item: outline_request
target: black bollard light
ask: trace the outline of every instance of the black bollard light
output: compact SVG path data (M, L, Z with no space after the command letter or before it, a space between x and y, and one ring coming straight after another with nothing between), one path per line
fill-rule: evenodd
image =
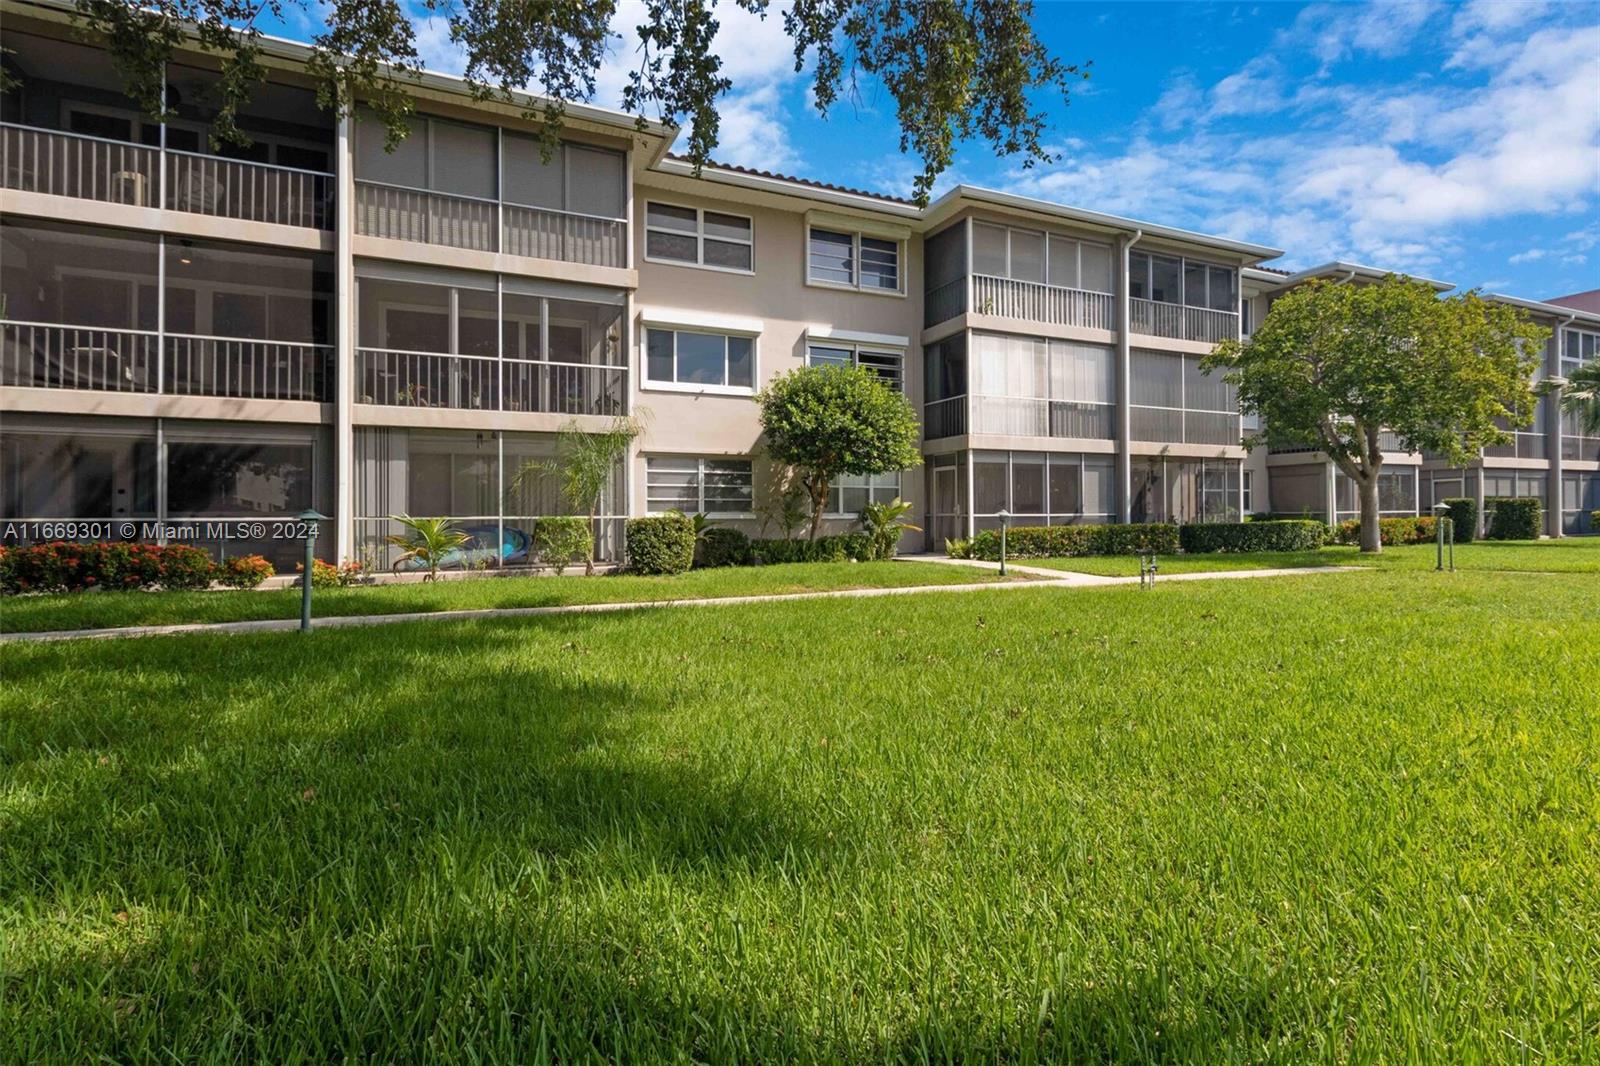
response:
M303 524L305 531L305 549L302 585L301 620L300 631L311 632L313 571L315 558L314 547L319 530L318 523L329 518L314 509L308 509L298 514L298 520Z

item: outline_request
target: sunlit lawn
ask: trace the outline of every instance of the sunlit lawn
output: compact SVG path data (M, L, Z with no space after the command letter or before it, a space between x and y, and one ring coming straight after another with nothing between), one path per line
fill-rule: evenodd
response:
M229 636L0 647L0 1062L403 1061L1029 1062L1586 1061L1600 1045L1600 716L1594 678L1600 627L1593 577L1381 572L1134 588L1042 589Z
M1000 575L985 569L940 564L888 561L865 563L813 563L699 570L680 575L650 577L631 575L490 578L314 590L314 611L317 616L355 615L660 600L996 581ZM271 591L156 592L152 593L98 592L0 598L0 631L13 632L104 627L299 618L301 591L297 588Z
M1393 546L1376 555L1364 555L1354 546L1328 546L1320 551L1285 553L1235 553L1159 556L1157 573L1181 573L1348 565L1410 570L1433 570L1437 564L1435 544ZM1479 541L1455 546L1455 565L1457 570L1600 574L1600 537L1578 537L1555 540L1516 542ZM1139 560L1132 556L1021 560L1026 564L1098 575L1133 576L1138 574Z

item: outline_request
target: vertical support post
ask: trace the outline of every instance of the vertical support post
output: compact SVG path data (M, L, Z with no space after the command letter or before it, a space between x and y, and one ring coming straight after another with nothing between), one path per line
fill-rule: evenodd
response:
M1116 467L1117 521L1125 524L1130 521L1132 485L1131 454L1131 301L1129 271L1131 249L1139 235L1118 240L1118 276L1115 282L1117 298L1116 385L1117 406L1115 416L1116 438Z
M165 419L158 417L155 421L156 439L156 487L157 543L165 545L167 539L165 532L167 516L167 452L165 436Z
M966 459L965 497L964 501L966 518L966 538L970 541L975 535L974 453L971 444L971 439L969 434L968 441L968 446L965 453Z
M167 268L167 236L163 234L158 237L158 274L156 290L157 310L157 341L155 354L157 394L164 395L165 391L164 369L165 363L166 278Z
M355 527L353 410L356 361L354 348L356 285L354 275L352 242L354 188L352 154L354 115L348 114L340 118L337 129L335 170L335 249L336 259L334 300L336 320L333 376L335 409L334 453L335 457L335 492L334 507L336 559L345 560L356 555L353 544Z
M1563 491L1564 463L1562 440L1561 403L1564 389L1553 390L1542 402L1545 413L1546 452L1548 459L1548 475L1547 498L1553 505L1547 509L1547 532L1553 538L1565 537L1563 517L1564 501ZM1564 341L1564 329L1558 324L1552 334L1547 353L1547 375L1559 376L1561 367L1561 347Z

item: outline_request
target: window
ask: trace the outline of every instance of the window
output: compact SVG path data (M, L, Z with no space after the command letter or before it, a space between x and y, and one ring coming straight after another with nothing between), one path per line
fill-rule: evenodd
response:
M646 209L646 259L746 273L753 271L753 222L749 217L655 202L649 202Z
M1111 251L1108 246L1086 242L1059 234L1012 228L992 223L973 222L974 273L1014 280L1048 284L1055 287L1079 289L1105 293L1111 293Z
M1247 470L1242 472L1242 512L1247 515L1255 513L1253 505L1253 472Z
M1236 311L1238 302L1238 271L1231 267L1217 266L1180 258L1135 252L1129 256L1129 280L1130 294L1133 298L1221 311Z
M842 476L830 488L825 514L830 517L854 517L859 515L868 502L889 503L900 496L901 476L899 472L878 475Z
M854 288L866 291L896 293L901 292L900 241L850 233L810 227L808 237L808 281Z
M859 366L871 370L893 389L903 392L903 363L904 355L902 351L866 348L845 344L809 345L807 361L809 365Z
M1109 455L1013 451L973 452L973 505L977 529L998 528L997 513L1002 509L1030 523L1058 525L1108 522L1113 519L1115 460Z
M754 390L755 339L751 337L653 328L646 329L646 380L653 385L680 386L713 390L722 389L744 393Z
M753 508L753 471L751 460L683 457L666 458L647 458L647 510L653 514L675 510L690 514L749 514Z

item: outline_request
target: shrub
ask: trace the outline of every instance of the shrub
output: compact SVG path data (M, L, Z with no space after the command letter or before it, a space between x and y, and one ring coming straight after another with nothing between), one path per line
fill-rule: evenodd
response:
M587 560L592 552L593 542L591 528L587 518L580 516L542 517L535 522L532 537L533 550L542 561L554 567L558 575L562 575L569 564Z
M177 544L166 546L161 556L160 581L162 588L169 590L196 590L208 588L213 580L217 568L209 553L205 549L188 545Z
M123 542L105 542L81 545L85 570L82 574L83 587L132 590L152 588L161 582L164 556L169 549L154 544Z
M872 537L864 533L846 533L819 537L815 541L777 539L752 541L752 554L756 562L768 564L819 562L869 561L880 557Z
M1380 543L1385 546L1404 544L1426 543L1435 539L1436 521L1432 516L1399 516L1380 519ZM1357 518L1339 523L1334 538L1335 543L1347 545L1360 543L1360 523Z
M1485 500L1485 511L1491 511L1486 539L1505 540L1526 540L1537 539L1541 534L1543 514L1541 502L1536 497L1496 497Z
M749 565L753 559L751 538L740 530L726 527L713 527L702 532L700 565L704 567L715 567Z
M1327 527L1319 521L1295 520L1268 521L1258 520L1244 523L1209 523L1187 524L1180 528L1180 545L1185 552L1196 553L1249 552L1287 552L1312 551L1320 548L1326 539Z
M275 568L263 557L259 555L229 557L217 567L216 580L227 587L238 589L250 589L258 587L268 578L274 576Z
M1008 558L1025 558L1152 553L1175 554L1179 549L1178 526L1167 524L1127 524L1123 525L1091 525L1034 527L1022 526L1009 529L1006 536L1006 551ZM983 530L971 540L970 558L992 561L1000 558L1000 530Z
M972 542L966 538L956 538L952 539L946 538L945 545L947 556L954 559L972 559Z
M1476 538L1478 526L1478 510L1476 500L1472 498L1458 497L1446 499L1442 501L1448 508L1448 514L1453 523L1455 541L1462 543L1470 543Z
M1600 533L1600 510L1594 510L1589 513L1591 528L1591 532Z
M632 569L640 574L674 574L686 571L692 566L696 541L692 522L687 516L680 514L665 514L631 519L626 522L626 539L629 562Z

